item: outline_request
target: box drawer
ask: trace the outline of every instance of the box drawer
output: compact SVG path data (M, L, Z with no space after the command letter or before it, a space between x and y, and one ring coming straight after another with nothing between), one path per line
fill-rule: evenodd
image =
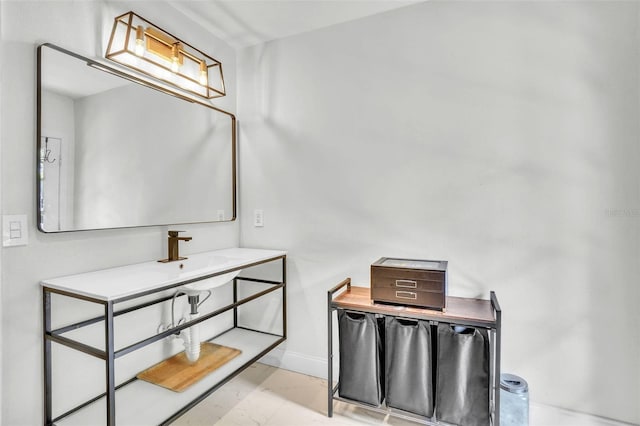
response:
M371 287L371 297L374 302L385 302L424 307L427 307L444 310L445 306L445 295L443 292L421 291L410 289L405 289L385 287Z
M413 291L421 291L444 292L444 280L433 281L429 280L430 281L416 279L412 278L380 277L373 274L372 285L377 288L392 288L401 290L406 289Z

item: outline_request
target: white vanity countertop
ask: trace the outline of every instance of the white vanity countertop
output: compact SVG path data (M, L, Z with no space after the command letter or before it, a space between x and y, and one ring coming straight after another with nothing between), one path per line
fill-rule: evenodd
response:
M153 261L50 279L43 280L40 284L44 287L105 301L116 300L162 288L188 280L253 264L259 262L277 258L286 255L286 251L243 248L229 248L220 250L188 255L186 260L163 263Z

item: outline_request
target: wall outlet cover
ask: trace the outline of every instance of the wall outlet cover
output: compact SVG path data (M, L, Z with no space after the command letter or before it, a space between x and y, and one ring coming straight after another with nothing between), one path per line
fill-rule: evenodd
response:
M28 238L27 217L25 213L21 215L3 215L3 246L7 247L12 246L28 245Z
M254 210L254 227L264 227L264 214L262 209L258 209Z

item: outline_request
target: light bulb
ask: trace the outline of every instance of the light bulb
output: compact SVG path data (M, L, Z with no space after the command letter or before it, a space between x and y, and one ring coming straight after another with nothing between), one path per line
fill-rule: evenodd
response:
M140 57L144 55L144 31L142 26L138 26L136 30L136 36L134 53L138 56Z
M208 74L206 64L204 60L200 62L200 74L199 81L201 85L206 86L207 86L208 80Z
M172 47L172 58L171 71L175 73L179 71L180 66L179 59L179 43L175 43Z

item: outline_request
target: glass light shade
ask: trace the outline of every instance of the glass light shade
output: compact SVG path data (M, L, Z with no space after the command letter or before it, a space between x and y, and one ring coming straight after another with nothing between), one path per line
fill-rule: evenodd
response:
M206 86L208 83L208 72L205 61L201 61L200 64L200 77L199 81L201 85Z
M144 55L144 30L143 28L140 24L136 29L135 54L140 57Z
M171 71L175 73L179 72L180 66L180 50L179 43L175 43L172 47L171 62Z

